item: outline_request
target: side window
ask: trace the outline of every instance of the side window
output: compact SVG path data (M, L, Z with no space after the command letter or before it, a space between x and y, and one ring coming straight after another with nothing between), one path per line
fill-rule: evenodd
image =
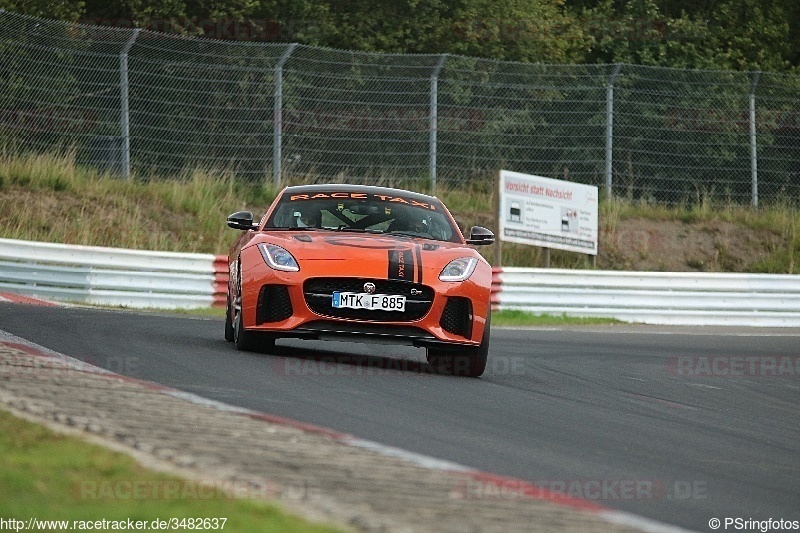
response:
M292 226L292 210L289 204L284 203L279 205L273 217L272 224L273 227L282 227L284 228Z

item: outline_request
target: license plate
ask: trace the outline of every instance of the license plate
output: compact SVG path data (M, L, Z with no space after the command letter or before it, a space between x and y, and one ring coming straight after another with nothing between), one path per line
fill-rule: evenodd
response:
M397 311L404 312L406 297L399 295L375 294L346 292L333 292L332 306L335 308L345 308L388 311Z

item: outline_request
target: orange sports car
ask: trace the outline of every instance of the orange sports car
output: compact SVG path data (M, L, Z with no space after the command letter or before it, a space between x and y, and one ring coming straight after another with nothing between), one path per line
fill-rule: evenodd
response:
M471 245L492 244L495 235L487 229L475 225L466 240L446 207L435 197L397 189L369 186L332 184L285 187L259 222L254 222L253 214L245 211L232 214L227 219L228 226L242 231L229 253L230 278L227 302L225 338L241 350L272 351L276 338L332 339L403 344L426 348L428 362L439 371L461 375L480 376L486 368L489 344L491 267Z

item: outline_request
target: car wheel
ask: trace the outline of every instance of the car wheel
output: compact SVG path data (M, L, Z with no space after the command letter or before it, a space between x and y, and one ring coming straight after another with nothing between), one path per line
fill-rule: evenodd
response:
M244 351L252 351L269 352L275 349L275 338L261 336L257 333L246 331L243 324L242 300L241 279L241 271L237 277L237 284L232 304L233 326L233 341L237 350Z
M232 312L230 298L229 296L226 300L225 328L224 337L226 341L230 342L234 342L234 327L232 317Z
M241 270L239 270L232 304L233 340L236 349L242 351L251 351L255 349L255 342L253 333L247 332L244 327L243 323L242 300L241 277Z
M428 348L427 353L427 359L430 365L438 372L459 376L478 377L484 373L487 363L489 349L491 314L488 314L486 324L480 345L475 347L467 347L454 349L442 349Z

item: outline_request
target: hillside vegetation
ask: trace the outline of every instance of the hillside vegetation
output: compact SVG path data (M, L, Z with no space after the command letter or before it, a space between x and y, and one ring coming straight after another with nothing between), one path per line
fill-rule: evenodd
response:
M39 241L155 250L225 254L236 235L225 223L226 215L245 208L261 216L278 191L269 181L265 186L234 179L231 174L200 169L176 176L138 176L131 182L78 166L71 155L48 154L23 157L0 150L0 237ZM691 205L667 207L622 199L602 200L599 213L600 239L596 269L659 271L708 271L796 273L796 259L800 257L800 213L792 204L763 206L757 210L744 206L720 203L699 196ZM475 224L495 229L493 183L477 181L467 188L436 190L464 230ZM532 247L502 243L502 266L541 266L541 250ZM552 250L550 267L573 268L592 268L588 256ZM489 261L497 265L494 246L480 248ZM425 191L424 183L383 183Z
M208 0L201 2L185 0L141 0L122 2L103 0L0 0L0 9L36 16L113 27L137 27L161 32L226 40L288 42L344 49L395 53L454 54L502 60L566 64L589 63L627 63L683 68L778 71L796 71L800 65L800 4L795 0L718 0L710 3L687 0L460 0L456 2L405 0L353 0L345 2L326 0Z

